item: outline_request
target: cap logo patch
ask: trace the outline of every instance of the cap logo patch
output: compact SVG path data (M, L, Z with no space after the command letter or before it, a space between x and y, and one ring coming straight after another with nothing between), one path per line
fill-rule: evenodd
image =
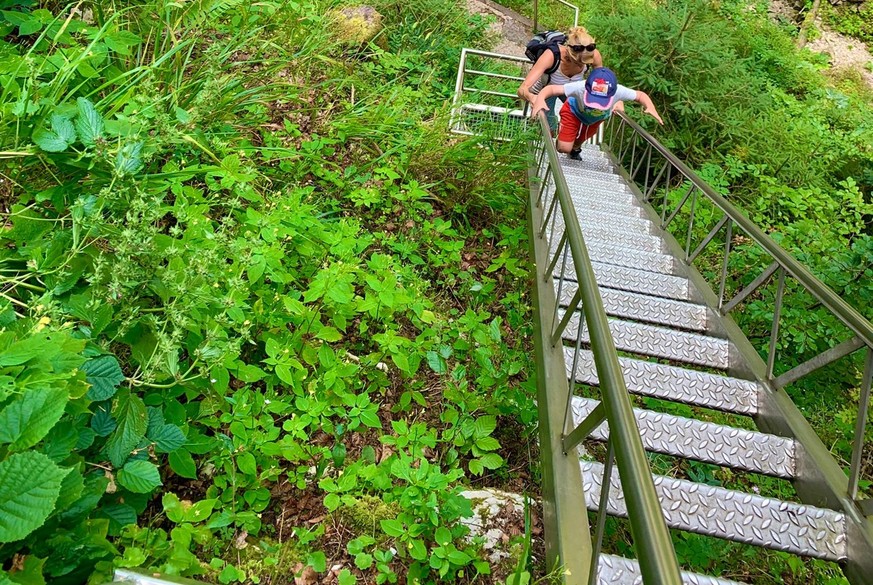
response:
M610 86L609 82L601 78L597 78L599 79L594 79L591 85L590 93L594 95L606 97L609 93Z

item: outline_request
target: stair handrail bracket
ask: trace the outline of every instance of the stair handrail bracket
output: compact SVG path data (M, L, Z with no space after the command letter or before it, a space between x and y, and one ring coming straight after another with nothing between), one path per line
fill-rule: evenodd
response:
M651 205L650 214L662 230L665 241L675 254L684 260L684 267L709 306L718 313L724 332L740 353L736 366L750 370L745 373L760 383L758 426L769 432L795 438L801 444L804 460L795 487L803 500L843 510L851 520L848 576L857 575L864 583L873 570L873 522L865 518L873 513L873 499L859 499L865 432L873 382L873 324L784 249L741 211L705 182L681 160L625 113L618 113L608 121L602 145L638 198ZM851 458L847 471L841 467L784 390L786 386L823 367L858 351L865 351L858 414L855 425ZM788 277L792 278L851 332L849 340L835 339L831 348L779 375L775 373L781 312ZM773 277L777 282L767 360L763 360L730 315L734 310ZM768 255L772 263L731 299L725 299L729 257L736 232L740 232ZM717 293L694 266L694 261L715 241L724 247ZM700 199L707 201L716 208L715 225L695 247L693 233ZM687 220L681 235L669 232L681 210ZM678 203L670 200L670 192L682 187Z
M549 569L555 561L564 566L565 583L595 583L606 512L605 496L601 500L593 544L589 533L576 446L604 421L608 422L609 432L603 494L608 494L613 455L626 501L636 554L645 583L680 584L681 580L678 564L637 425L587 248L576 212L544 112L537 115L538 128L532 147L531 190L529 212L531 251L536 271L534 296L541 450L544 467L544 497ZM601 396L600 405L574 429L567 426L575 389L575 376L568 378L568 371L575 371L585 328L597 371ZM575 318L577 330L572 369L565 364L562 337ZM559 298L567 276L578 283L575 295L561 315Z

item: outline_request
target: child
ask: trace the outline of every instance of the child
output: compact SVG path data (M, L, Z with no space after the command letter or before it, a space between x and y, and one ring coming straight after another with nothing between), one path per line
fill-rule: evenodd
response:
M532 109L532 116L536 116L539 111L547 108L546 99L553 96L564 95L568 98L561 109L557 151L570 154L570 158L578 160L582 143L595 134L599 125L611 115L613 109L623 110L623 101L635 101L641 104L645 111L663 125L662 120L650 98L646 93L628 88L619 84L613 71L608 68L601 67L593 69L586 81L573 82L562 85L549 85L538 94Z

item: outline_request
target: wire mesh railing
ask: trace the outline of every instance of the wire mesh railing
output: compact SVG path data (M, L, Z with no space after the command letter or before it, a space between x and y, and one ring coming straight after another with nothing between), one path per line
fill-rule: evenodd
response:
M709 281L716 296L715 303L721 315L735 314L752 299L760 301L766 284L775 280L776 290L772 297L772 318L767 337L767 348L761 376L773 391L778 391L818 370L841 360L852 359L862 362L858 406L848 465L842 465L845 476L827 478L831 484L841 486L837 498L849 498L865 517L873 514L873 500L860 497L859 486L862 481L862 463L870 442L865 441L873 380L873 324L832 290L741 212L635 122L622 113L611 119L604 136L604 144L623 167L629 180L635 184L644 199L659 213L662 229L671 233L683 249L685 262L690 266L699 266L705 256L711 265L721 257L720 266ZM780 337L788 286L810 299L810 310L819 310L839 325L832 333L832 342L827 349L815 353L799 365L791 366L780 363ZM744 250L754 249L760 272L745 285L730 281L728 266L741 241ZM752 262L744 263L746 276Z
M511 56L464 48L461 55L452 107L450 126L452 132L465 135L488 135L501 140L516 139L527 127L527 107L520 107L517 89L532 65L525 57Z
M563 361L565 353L562 340L575 320L576 327L571 371L575 373L585 338L592 354L599 381L600 404L579 424L572 428L570 414L576 390L575 376L571 376L566 386L555 385L567 395L540 390L540 410L552 411L554 406L541 401L561 400L562 420L550 424L551 437L542 438L541 443L550 443L559 435L559 450L543 449L544 456L553 460L543 462L546 470L562 464L561 458L578 463L576 447L605 421L609 427L606 462L597 522L591 548L590 564L583 568L591 583L595 582L603 534L613 464L617 466L638 561L645 583L681 583L679 568L643 446L605 311L580 225L544 113L540 112L537 118L538 134L533 150L535 155L531 201L531 229L535 247L543 248L536 257L548 261L536 263L537 287L555 287L555 298L560 299L568 280L575 280L576 290L563 312L557 300L539 320L545 352L559 352ZM563 537L573 532L572 527L557 526L555 532ZM584 507L584 494L579 491L576 505ZM566 509L572 504L557 502L557 510ZM547 369L546 363L537 363L539 373ZM571 543L561 543L560 550L566 550ZM558 525L566 520L557 518ZM567 381L565 368L562 373Z

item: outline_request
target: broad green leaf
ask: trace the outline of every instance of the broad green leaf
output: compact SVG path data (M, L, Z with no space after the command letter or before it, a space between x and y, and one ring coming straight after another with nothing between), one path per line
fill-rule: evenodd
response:
M119 472L117 478L119 484L134 493L149 493L162 484L157 466L148 461L142 460L128 461Z
M311 566L316 572L321 573L326 571L326 556L324 552L320 551L310 553L307 557L307 565Z
M187 440L183 432L178 426L171 424L163 424L155 432L148 435L149 439L155 442L158 452L170 453L180 448L186 444Z
M119 30L106 34L103 39L107 47L116 52L123 55L131 55L131 47L139 45L142 41L140 37L130 32L122 30Z
M364 570L368 569L373 563L373 556L367 553L362 552L356 555L354 560L355 564L359 569Z
M56 133L60 138L70 144L76 141L76 134L74 126L70 119L64 116L57 114L52 114L51 121L52 131Z
M475 443L476 447L484 451L493 451L500 448L500 444L498 440L490 436L482 437L476 440Z
M453 564L459 566L465 566L471 560L470 556L465 553L461 551L456 550L449 553L448 560Z
M396 519L385 519L380 521L380 525L383 531L388 535L394 537L401 537L406 531L401 521Z
M88 390L87 397L92 400L97 401L107 400L115 395L117 387L125 379L124 375L116 358L112 355L102 355L88 361L82 366L82 370L86 373L86 378L92 387Z
M324 506L331 512L335 511L341 504L341 499L339 495L335 493L329 493L324 499Z
M409 551L411 557L417 560L422 561L426 560L428 556L428 552L426 547L422 539L415 538L411 542L412 546Z
M137 515L135 509L128 504L120 503L114 503L116 504L102 505L97 512L109 518L111 523L110 528L113 533L118 533L122 527L136 523Z
M41 149L47 152L64 152L70 144L55 132L42 128L38 128L33 132L32 137L35 144Z
M80 96L77 100L78 112L75 125L81 142L87 146L94 146L96 141L102 138L104 124L102 118L92 103L87 99Z
M121 176L128 175L133 175L141 169L143 165L141 155L144 143L140 141L138 142L125 144L119 151L116 156L115 163L115 170L117 174Z
M469 467L469 471L475 475L481 475L484 471L484 467L479 459L470 460L468 467Z
M254 456L249 451L244 451L238 455L236 459L239 470L243 473L250 475L257 475L257 464Z
M372 411L369 410L361 412L360 416L360 420L367 426L373 428L381 428L381 421L376 413Z
M22 585L46 585L46 581L43 572L43 568L46 562L46 558L40 558L33 554L25 555L23 566L14 572L10 573L8 582L11 584ZM0 570L0 585L4 585L3 578L3 572Z
M443 526L441 526L436 529L434 536L434 539L439 545L444 546L451 542L452 540L451 532Z
M438 374L444 374L448 371L446 360L441 355L434 351L428 351L426 354L427 363L434 372Z
M487 453L479 458L479 460L484 467L492 470L500 468L504 462L503 458L499 455L495 453Z
M106 451L110 460L115 467L121 467L145 435L147 427L147 409L141 398L135 395L127 394L120 399L115 417L118 425L106 444Z
M98 437L106 437L114 431L117 425L116 421L108 411L103 408L98 408L91 420L91 428Z
M45 455L32 451L12 455L0 463L0 542L12 542L22 539L44 523L53 510L59 494L61 484L68 471L59 467Z
M191 454L186 449L178 449L168 454L168 462L171 469L178 475L190 479L197 479L197 471L196 464Z
M357 577L348 569L342 569L338 576L338 585L356 585L357 581Z
M496 428L496 416L492 415L487 415L479 418L474 422L475 437L478 438L484 437L490 435Z
M60 419L63 413L69 398L65 390L54 388L36 388L27 390L15 400L7 405L0 413L0 443L10 443L9 448L13 451L19 451L31 447L43 439Z

